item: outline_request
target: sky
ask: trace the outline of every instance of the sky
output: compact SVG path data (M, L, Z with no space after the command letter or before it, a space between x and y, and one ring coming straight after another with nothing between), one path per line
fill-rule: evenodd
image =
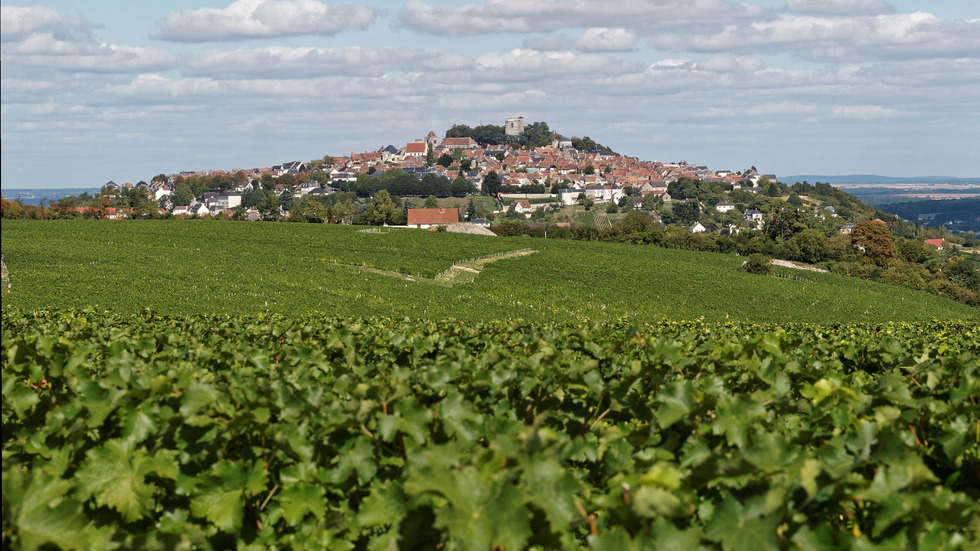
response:
M245 169L404 145L433 131L442 136L452 124L503 124L506 118L523 116L527 123L542 121L566 137L588 137L622 154L662 162L685 161L718 170L742 170L751 166L773 174L847 174L980 177L980 0L473 0L458 2L415 0L338 3L315 0L47 0L30 3L0 1L0 188L98 187L110 180L131 183L181 171Z

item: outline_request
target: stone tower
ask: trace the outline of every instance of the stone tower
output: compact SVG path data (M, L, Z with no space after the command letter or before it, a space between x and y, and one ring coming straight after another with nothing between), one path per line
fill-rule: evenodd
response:
M506 119L505 126L505 135L510 136L517 136L524 133L524 120L522 116L517 118L510 118Z

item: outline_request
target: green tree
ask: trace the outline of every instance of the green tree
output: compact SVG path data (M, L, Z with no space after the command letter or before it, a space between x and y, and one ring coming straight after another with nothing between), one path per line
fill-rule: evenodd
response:
M322 186L327 184L329 181L329 175L322 170L315 170L311 176L311 178Z
M323 223L328 219L329 215L327 207L319 201L315 200L306 200L304 203L302 213L303 218L308 222L313 223Z
M452 155L449 153L443 153L435 163L441 166L446 167L451 166L454 160Z
M387 190L380 190L374 196L362 218L367 224L376 225L382 225L392 223L400 211L393 201Z
M280 220L282 213L279 198L273 193L264 193L260 201L256 207L264 221L276 221Z
M632 210L616 224L623 234L642 234L654 230L660 230L656 223L651 217L636 210Z
M346 200L336 202L328 208L328 213L329 219L335 223L351 225L358 211L358 208L350 198Z
M689 225L697 222L700 216L700 207L697 201L691 200L692 201L687 201L675 203L672 206L672 211L674 219L679 223L683 225Z
M467 205L466 215L466 219L471 220L476 217L476 213L477 213L475 204L473 199L471 197Z
M175 206L189 206L194 199L194 196L192 192L191 187L187 182L181 182L183 183L177 184L172 194L171 203Z
M276 179L276 183L282 184L286 192L291 193L293 192L295 187L299 184L299 179L295 175L287 173L280 176Z
M288 212L288 211L292 210L295 199L293 194L293 190L290 188L284 191L279 197L279 202L283 210Z
M970 262L964 259L960 259L950 265L946 272L950 281L965 287L976 293L980 293L980 275Z
M146 218L156 216L158 207L157 203L150 198L149 191L145 188L135 188L129 193L128 198L130 206L133 210L131 215L135 218Z
M487 195L496 196L500 191L502 184L499 176L496 171L490 170L484 177L482 184L482 192Z
M653 193L649 193L644 195L641 202L643 208L649 211L657 211L663 204L663 198L659 194Z
M829 253L829 245L827 236L821 232L813 229L806 229L791 237L785 244L785 249L790 258L796 260L808 263L814 263L821 262L828 259Z
M465 197L472 189L472 185L460 174L450 183L450 194L454 197Z
M437 197L433 195L429 195L425 200L424 204L424 208L439 208L439 202Z

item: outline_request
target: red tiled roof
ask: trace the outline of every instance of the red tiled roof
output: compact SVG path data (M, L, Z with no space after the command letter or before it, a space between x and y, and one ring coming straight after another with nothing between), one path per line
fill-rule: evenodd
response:
M435 209L408 209L407 213L408 221L408 225L428 225L457 223L459 220L458 210L441 208Z
M450 147L454 146L461 147L471 146L475 146L478 144L470 137L457 137L455 138L446 138L440 143L444 146Z

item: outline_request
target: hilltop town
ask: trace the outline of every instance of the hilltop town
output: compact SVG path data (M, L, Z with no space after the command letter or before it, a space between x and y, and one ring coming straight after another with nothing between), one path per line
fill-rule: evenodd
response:
M299 200L373 187L365 181L395 170L423 181L437 182L433 187L396 194L402 196L460 197L475 193L498 198L498 209L484 209L481 218L490 218L510 210L529 218L537 209L547 213L562 205L615 205L620 208L642 208L645 197L649 206L694 198L670 193L672 183L684 181L716 185L720 190L764 194L777 179L773 174L760 174L754 167L743 171L717 170L685 162L658 162L619 155L587 138L567 138L548 130L546 122L526 126L520 117L506 120L497 144L479 141L472 136L458 136L461 127L455 125L442 139L433 131L400 147L391 144L376 150L340 156L329 155L313 161L292 161L268 167L226 170L207 170L154 176L149 182L119 184L109 181L102 190L124 193L141 189L165 211L176 216L234 216L237 212L252 220L287 217ZM261 190L274 193L280 200L280 212L262 214L255 192ZM728 199L710 205L725 215L737 207ZM130 209L109 207L108 218L119 218L133 215ZM755 209L742 209L752 225L759 226L762 214ZM537 141L527 144L528 126L538 133ZM77 206L83 213L92 207ZM476 129L485 133L489 124Z
M161 174L135 184L106 183L98 194L66 197L43 208L3 200L3 218L191 218L396 226L512 236L547 237L639 243L700 251L762 256L755 268L767 273L771 262L799 262L818 269L922 289L980 306L977 238L973 233L949 234L881 212L828 183L784 182L753 167L738 171L714 169L686 162L647 161L619 154L589 138L567 138L540 122L526 124L520 116L498 125L454 125L440 138L433 130L399 147L388 145L375 150L258 168Z

